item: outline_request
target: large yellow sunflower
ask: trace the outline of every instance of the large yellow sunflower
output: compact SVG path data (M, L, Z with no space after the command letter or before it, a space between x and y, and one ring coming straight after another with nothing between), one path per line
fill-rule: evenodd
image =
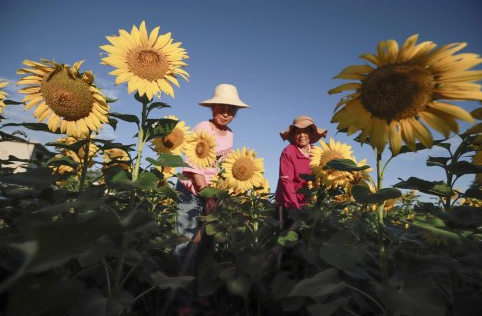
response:
M320 179L322 185L324 185L329 188L344 187L355 181L355 176L360 177L359 172L355 172L341 171L329 169L325 169L325 166L331 161L337 159L350 159L356 163L355 157L352 155L351 146L347 144L343 144L340 142L335 142L333 138L330 138L329 145L322 140L320 142L321 147L313 146L312 155L310 159L310 165L314 174L316 179ZM364 159L356 165L361 166L365 164Z
M335 111L342 107L332 118L332 122L338 123L338 130L346 129L349 135L361 129L361 141L365 142L367 137L374 148L382 152L388 140L393 155L399 154L402 139L412 151L416 149L417 138L425 147L432 147L433 137L424 123L448 137L451 132L459 133L458 119L473 122L472 116L462 108L438 100L482 100L481 86L473 82L482 79L482 71L468 70L482 62L478 55L469 53L454 55L465 47L466 43L454 43L435 49L436 45L429 41L416 44L419 35L412 35L400 48L395 40L382 41L378 44L377 55L367 54L359 56L376 66L364 65L348 66L335 78L361 81L344 84L329 91L330 94L351 90L356 91L344 97L336 106Z
M102 123L108 123L107 115L109 108L104 96L93 84L94 79L91 72L79 73L79 69L83 61L76 62L73 66L58 64L52 61L42 59L42 63L26 60L22 63L33 68L23 68L18 70L16 74L28 74L18 81L17 85L30 85L18 91L27 95L22 100L26 102L25 111L37 105L34 115L39 122L48 118L48 128L54 132L60 127L61 132L71 136L78 137L89 135L91 131L98 132L102 127Z
M152 139L152 144L157 152L162 153L168 153L178 155L180 155L182 148L185 144L185 143L191 132L189 131L190 127L185 125L185 121L180 121L176 116L172 115L168 116L165 116L165 118L176 120L178 120L178 122L170 134L164 137L160 137Z
M9 83L9 82L2 79L0 79L0 114L4 113L3 112L4 107L6 106L3 100L7 98L6 97L9 95L4 91L1 89L5 88Z
M202 168L212 167L216 160L215 147L215 136L211 135L207 132L202 130L198 130L191 134L188 138L186 144L183 148L185 154L188 159L188 163L192 163L199 168L204 169Z
M262 184L264 178L263 173L264 171L263 158L256 158L256 154L254 150L249 150L243 147L242 150L238 149L229 153L220 166L225 170L224 176L228 186L236 192L244 192Z
M108 53L108 57L102 58L102 63L117 68L109 74L117 76L115 83L120 84L126 82L128 83L128 94L137 90L140 96L146 95L150 101L154 95L159 96L159 92L163 92L173 97L174 93L171 83L179 87L179 83L177 79L178 75L188 81L189 74L183 68L188 65L181 60L189 58L185 50L180 47L181 43L174 43L170 33L158 36L160 27L155 28L148 34L144 20L138 29L134 24L130 33L124 30L119 30L119 36L107 36L106 38L113 45L104 45L100 47Z

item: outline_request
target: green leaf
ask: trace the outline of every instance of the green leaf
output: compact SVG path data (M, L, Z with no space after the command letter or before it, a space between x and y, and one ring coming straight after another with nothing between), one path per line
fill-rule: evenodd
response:
M157 137L163 137L168 136L175 127L178 122L178 120L164 118L162 119L148 119L146 123L147 123L147 129L146 133L150 134L147 140L150 140Z
M426 165L429 166L438 166L444 168L446 167L447 163L450 159L449 157L432 157L430 155L426 162Z
M286 235L280 234L277 241L280 245L285 246L291 245L292 244L298 241L299 237L298 233L295 231L289 230Z
M417 190L423 193L439 196L450 196L454 194L454 191L448 185L441 181L432 182L424 180L415 177L411 177L406 181L399 179L402 181L394 185L395 187L404 189Z
M327 163L325 168L330 169L332 169L340 171L350 171L348 172L356 171L360 171L365 170L370 168L371 167L367 165L361 166L357 166L357 165L353 160L349 159L334 159Z
M402 194L400 190L393 188L386 188L382 189L375 193L370 192L369 188L360 185L356 185L352 187L351 192L354 198L358 203L365 204L373 204L380 203L387 200L397 198L401 196Z
M21 173L13 174L0 177L0 182L20 185L40 189L45 188L55 183L58 178L57 176L52 175L52 170L47 167L41 167L37 168L28 168L25 172Z
M185 287L194 280L194 277L189 276L171 277L167 276L162 272L158 270L151 274L152 284L162 289L170 288L174 289L183 288Z
M337 268L344 269L352 267L366 255L368 251L368 247L363 244L358 244L353 239L350 231L346 230L342 230L334 235L331 239L320 248L320 257L326 262Z
M2 101L5 105L16 105L25 104L22 102L16 101L7 99Z
M71 167L75 169L80 165L70 157L66 156L64 156L60 158L52 158L47 161L47 166L51 166L56 167L63 165L65 165Z
M107 103L113 103L117 101L119 99L114 99L106 96L105 99Z
M156 188L157 186L158 179L156 175L150 172L144 172L139 175L139 176L134 185L141 189L146 190L152 190Z
M457 175L472 174L482 173L482 166L473 164L467 161L459 161L452 164L448 165L446 169L453 173Z
M150 101L148 97L147 98L147 94L145 94L141 96L140 96L139 92L136 92L134 96L136 100L143 104L148 104Z
M140 122L139 118L135 115L118 113L116 112L110 112L109 115L110 116L114 117L127 122L134 123L139 127L140 123Z
M345 306L346 306L350 298L346 298L342 297L343 298L339 298L327 303L318 303L307 307L307 309L308 313L312 316L329 316L336 312L340 307Z
M283 299L288 296L289 293L297 283L297 281L293 280L288 277L289 273L285 271L281 271L283 272L278 273L274 279L272 283L271 288L273 294L273 298L277 300L279 299Z
M70 144L68 144L57 142L50 142L45 144L45 146L55 146L56 148L60 148L65 149L78 153L81 148L86 146L84 145L89 141L86 139L81 139L83 140L79 140L74 143Z
M159 188L158 187L158 192L175 201L177 200L178 196L180 193L169 186L163 186Z
M464 196L466 198L474 198L482 200L482 190L481 190L477 188L470 188L465 191Z
M398 314L416 316L445 316L445 301L441 292L436 284L430 280L425 280L416 276L410 276L405 282L402 288L398 291L388 286L379 286L376 291L380 299L388 309Z
M311 278L304 279L295 286L289 294L288 297L297 296L301 296L306 297L317 298L328 295L338 293L345 288L345 283L341 281L337 270L333 268L329 268L317 274Z
M148 108L148 112L152 111L153 109L170 108L171 106L163 102L154 102L150 104Z
M113 118L109 117L108 119L108 123L113 129L115 132L118 122L119 121Z
M225 191L211 187L208 186L206 187L198 193L198 197L199 196L203 198L210 198L215 196L216 197L220 200L223 200L229 196L229 194Z
M249 277L243 274L240 274L237 278L227 279L226 282L226 286L229 291L234 295L240 296L246 299L248 295L252 285L252 282Z
M443 240L450 241L457 244L461 243L461 238L459 235L442 228L440 227L445 226L442 221L442 226L440 224L440 220L422 220L417 218L409 225L420 228L427 231L435 238Z
M180 155L177 155L165 153L162 153L158 155L158 159L156 160L149 157L145 159L150 163L155 166L162 167L160 166L173 167L191 167L186 163L185 163Z
M116 217L109 213L95 213L95 215L76 222L67 222L63 221L50 223L31 227L26 233L25 238L26 242L19 244L11 244L10 246L18 249L24 253L26 259L22 270L26 272L40 272L59 265L72 258L82 253L86 247L91 246L94 242L107 235L116 235L123 231Z
M84 287L83 282L75 279L68 279L62 275L54 274L48 274L38 278L33 278L21 285L11 292L8 307L8 316L30 316L53 315L63 315L67 313L71 306L76 302Z
M56 132L53 132L49 129L47 124L43 123L6 123L8 124L4 124L3 127L16 126L21 126L31 130L46 132L54 134L62 134L58 128Z

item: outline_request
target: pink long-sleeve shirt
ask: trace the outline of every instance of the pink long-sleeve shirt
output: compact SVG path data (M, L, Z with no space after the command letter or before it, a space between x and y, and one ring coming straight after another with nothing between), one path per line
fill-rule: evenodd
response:
M233 144L233 131L228 127L224 133L220 133L215 129L213 127L209 121L202 121L192 129L193 131L202 130L207 132L211 135L215 136L216 142L214 150L215 150L216 157L220 157L218 161L222 161L232 150ZM189 158L185 157L185 162L193 167L191 168L186 167L182 168L182 174L193 173L202 174L204 177L207 185L211 185L211 179L217 174L217 170L214 166L208 167L203 169L197 168L190 163ZM182 184L186 186L191 192L197 195L197 193L191 181L192 180L179 180Z
M290 144L282 151L280 159L279 178L277 188L275 195L275 199L278 205L282 206L288 209L301 209L301 206L306 204L306 198L304 194L296 193L300 188L306 185L306 181L300 177L300 174L311 174L310 161L309 157L306 157L296 145Z

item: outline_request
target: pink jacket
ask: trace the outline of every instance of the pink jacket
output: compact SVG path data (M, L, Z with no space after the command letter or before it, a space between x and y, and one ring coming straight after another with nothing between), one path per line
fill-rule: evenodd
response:
M301 209L302 205L306 204L306 199L305 195L296 192L302 187L306 185L306 181L300 177L300 174L311 174L312 172L309 164L311 160L303 154L297 146L291 144L284 148L281 154L280 161L279 178L275 196L275 199L278 205L285 207L288 209Z

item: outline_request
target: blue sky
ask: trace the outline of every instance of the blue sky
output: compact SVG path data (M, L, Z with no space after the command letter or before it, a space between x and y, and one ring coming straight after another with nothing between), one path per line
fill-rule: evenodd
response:
M255 149L265 161L266 175L274 191L277 181L279 154L287 144L278 135L299 115L311 115L319 126L328 129L328 136L351 145L357 160L366 159L374 167L374 153L369 146L361 146L350 137L336 133L336 125L330 123L334 108L342 95L328 95L328 90L348 81L331 79L347 66L365 63L358 56L364 53L375 53L377 43L382 40L395 39L400 43L413 34L419 34L419 41L433 41L439 45L465 41L469 44L462 52L482 54L482 18L482 0L339 0L335 1L279 0L266 1L256 0L230 1L226 0L126 1L68 1L52 0L48 1L2 0L0 4L0 41L3 47L0 62L0 77L13 83L7 89L11 99L20 99L13 84L21 77L15 74L24 59L38 60L44 58L68 64L85 59L81 71L92 70L98 84L108 96L120 99L111 105L111 111L140 115L140 105L127 91L126 85L114 86L114 76L107 75L114 68L100 64L101 45L109 44L104 36L117 35L120 28L128 30L146 20L148 30L161 25L161 33L172 32L174 40L182 42L190 57L189 62L190 83L182 82L180 88L175 88L175 98L163 97L162 101L170 104L173 108L156 112L157 116L176 115L192 127L200 121L210 118L209 109L199 106L198 102L211 97L215 86L220 83L230 83L237 86L241 99L253 108L240 110L231 127L235 132L235 148L247 147ZM443 180L442 169L424 167L428 155L436 156L444 154L440 149L398 156L386 170L385 187L413 175L429 180ZM100 137L133 144L134 126L121 122L116 131L105 127ZM34 122L32 111L24 112L21 106L9 106L3 115L13 122ZM30 139L43 142L55 139L48 134L28 132ZM462 106L468 110L478 107L478 102L463 102ZM465 187L472 178L466 177L459 185ZM442 138L440 134L433 132L435 139ZM461 124L462 130L469 125Z

